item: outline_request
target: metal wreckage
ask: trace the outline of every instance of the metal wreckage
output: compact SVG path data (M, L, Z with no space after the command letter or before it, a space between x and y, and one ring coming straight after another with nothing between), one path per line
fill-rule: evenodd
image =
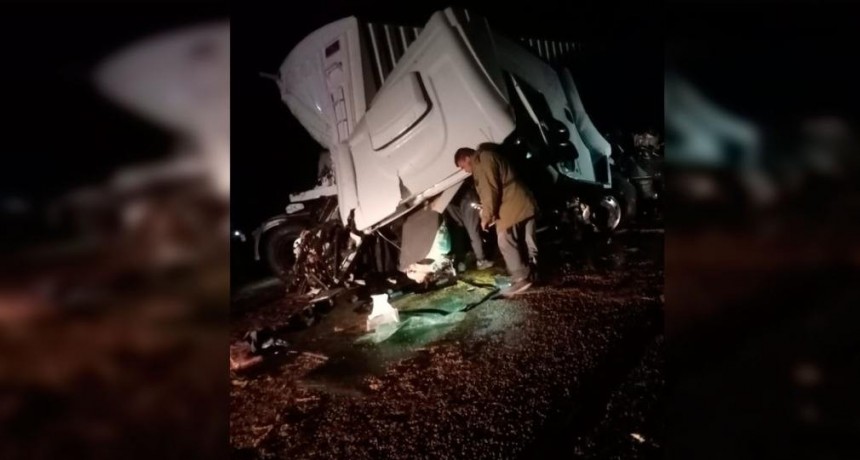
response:
M263 75L277 82L283 102L325 151L320 156L318 186L293 196L284 213L268 219L253 232L256 260L265 258L274 273L285 281L289 292L324 301L337 289L387 279L385 274L398 271L426 286L457 275L452 263L445 255L451 243L441 214L468 176L454 165L453 154L458 148L492 141L522 173L542 209L539 228L571 232L578 228L607 234L635 219L638 204L657 201L663 189L656 157L662 157L662 146L653 134L625 152L617 138L615 147L600 134L586 113L570 71L559 64L578 50L579 44L529 39L511 40L493 31L486 20L465 10L449 8L435 13L422 29L364 22L352 16L329 24L310 34L291 51L276 75ZM654 157L638 155L644 145Z

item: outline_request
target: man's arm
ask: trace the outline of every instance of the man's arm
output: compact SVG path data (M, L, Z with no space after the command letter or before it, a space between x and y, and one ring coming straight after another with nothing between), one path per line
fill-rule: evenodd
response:
M500 185L498 179L498 164L494 156L485 154L481 156L481 161L473 171L475 178L479 197L482 205L481 218L484 227L497 219L500 199Z

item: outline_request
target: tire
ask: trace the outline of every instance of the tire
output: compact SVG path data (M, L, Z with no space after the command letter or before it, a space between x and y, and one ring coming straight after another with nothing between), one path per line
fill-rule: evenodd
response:
M622 217L618 228L628 227L636 218L637 214L637 191L633 184L627 179L617 174L613 174L612 179L612 194L620 203L622 211Z
M273 274L284 281L290 274L295 263L295 256L293 250L293 244L303 230L302 226L286 224L269 231L264 243L264 254L267 262Z
M592 219L599 233L606 234L610 234L622 226L623 218L623 213L622 204L615 194L610 193L602 196L599 201L592 205Z

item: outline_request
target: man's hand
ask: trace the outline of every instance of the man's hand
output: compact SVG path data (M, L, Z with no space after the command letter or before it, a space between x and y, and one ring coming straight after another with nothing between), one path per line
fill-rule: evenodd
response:
M492 226L494 224L495 220L491 221L483 218L481 220L481 227L483 231L488 231L488 228Z

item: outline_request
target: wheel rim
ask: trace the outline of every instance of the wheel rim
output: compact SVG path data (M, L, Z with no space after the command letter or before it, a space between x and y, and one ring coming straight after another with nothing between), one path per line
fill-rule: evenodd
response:
M622 213L620 204L616 198L610 195L607 195L602 198L597 209L600 209L599 224L607 231L613 231L618 227L621 221Z

